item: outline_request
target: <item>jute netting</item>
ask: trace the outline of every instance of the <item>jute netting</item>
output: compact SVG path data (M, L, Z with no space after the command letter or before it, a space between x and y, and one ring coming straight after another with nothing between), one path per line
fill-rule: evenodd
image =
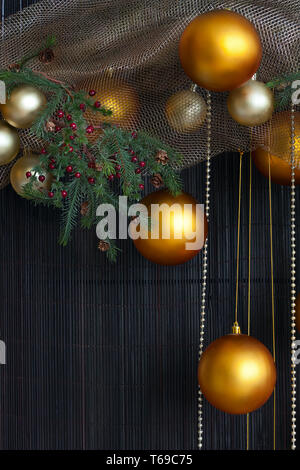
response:
M51 77L75 84L86 78L105 79L109 70L114 78L122 80L134 88L138 94L140 105L138 115L131 123L135 129L141 128L156 135L184 153L184 166L189 166L206 159L206 125L192 133L177 133L168 125L164 113L165 104L168 98L177 91L189 88L192 83L182 70L178 55L178 44L180 36L187 24L197 15L216 8L228 8L243 15L253 22L261 37L263 48L263 59L256 78L265 81L300 69L300 5L299 0L252 0L224 1L186 0L182 1L166 0L43 0L6 19L1 29L2 35L0 57L1 68L8 66L38 47L49 36L55 34L57 38L54 61L47 66L36 60L29 64L35 70L41 70ZM240 148L246 150L250 146L249 129L236 124L228 114L226 106L227 93L212 93L212 156ZM40 148L40 143L27 131L21 131L22 146L29 146L34 150ZM252 143L256 146L261 144L268 124L253 128ZM7 167L0 167L0 185L6 184L8 171ZM206 99L206 91L198 88L198 92Z

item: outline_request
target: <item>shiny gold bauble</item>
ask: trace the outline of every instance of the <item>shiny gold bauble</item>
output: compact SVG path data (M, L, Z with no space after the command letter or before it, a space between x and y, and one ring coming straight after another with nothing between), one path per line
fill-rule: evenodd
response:
M3 121L0 121L0 166L5 165L11 162L15 158L18 153L20 146L20 140L17 131L13 128Z
M148 216L151 217L151 226L149 231L147 225L139 224L136 230L147 233L148 239L139 238L133 241L138 251L147 259L155 263L163 265L175 265L184 263L194 257L201 249L207 236L208 226L205 214L198 218L199 222L197 230L198 239L203 242L199 248L191 250L187 249L186 244L194 242L196 238L189 238L196 229L196 207L197 201L190 195L183 193L175 197L165 190L161 190L150 194L139 202L145 205L148 211ZM156 217L151 208L151 204L166 204L168 208L177 203L181 208L181 214L170 211L163 219L161 214ZM163 226L170 230L170 238L164 238ZM190 213L184 210L185 203L191 205L192 209ZM154 240L152 228L158 229L158 238ZM181 238L175 238L176 231L180 231ZM202 218L203 224L200 223Z
M34 86L21 84L13 89L9 98L6 103L0 105L0 110L4 119L13 126L17 128L22 128L22 129L31 127L35 120L46 105L47 101L43 92Z
M296 327L299 333L300 333L300 293L298 293L296 300Z
M291 185L291 179L291 117L289 111L274 114L266 133L264 145L264 149L260 148L253 152L253 160L257 168L262 174L268 178L269 172L269 154L270 156L270 167L271 179L276 183L284 185ZM295 172L295 178L296 184L300 184L300 112L294 112L295 122ZM264 150L270 146L270 151Z
M13 188L19 195L23 196L23 186L28 183L31 180L26 177L26 173L30 171L33 176L33 168L40 165L40 160L38 155L32 154L25 155L17 160L13 166L10 173L10 181ZM34 189L41 190L50 190L53 179L53 176L49 172L45 171L41 173L35 173L36 178L34 184ZM45 176L45 180L42 182L37 178L41 175Z
M214 10L196 17L185 29L180 39L179 50L180 61L185 72L197 85L213 91L223 91L235 89L251 78L258 68L262 57L262 49L259 36L253 24L240 14L227 10Z
M247 83L236 89L231 91L228 97L227 104L228 110L232 118L241 125L248 126L256 126L262 124L271 119L274 108L274 97L272 92L264 83L254 80L249 80Z
M85 118L92 126L100 126L104 121L114 125L118 125L123 128L134 128L136 124L139 107L139 100L138 95L134 88L128 84L119 80L114 79L107 75L100 77L91 77L77 84L76 89L79 90L85 90L87 93L91 90L95 90L96 94L93 99L100 102L102 106L112 111L112 116L104 116L99 112L94 112L89 109L85 112ZM88 138L93 141L97 139L101 133L101 129L95 129L94 133L89 135Z
M250 336L239 334L231 334L219 338L209 345L202 355L199 363L198 372L198 378L200 387L202 392L208 401L215 407L225 412L232 414L245 414L253 411L259 408L268 400L272 393L276 382L276 370L273 358L268 349L258 340Z
M196 130L204 123L207 108L204 99L198 94L190 90L184 90L176 93L169 98L166 104L165 113L170 126L178 132L191 132Z

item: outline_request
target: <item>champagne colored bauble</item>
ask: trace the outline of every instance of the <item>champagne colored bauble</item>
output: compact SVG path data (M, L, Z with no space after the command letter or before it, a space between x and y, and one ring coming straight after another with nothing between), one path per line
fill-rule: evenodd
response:
M211 343L201 356L198 369L198 378L200 387L202 392L208 401L215 407L225 412L232 414L245 414L253 411L259 408L268 400L272 393L276 382L276 370L273 358L268 349L258 340L250 336L239 334L231 334L222 337Z
M19 151L20 145L20 140L17 131L13 128L3 121L0 121L0 166L5 165L11 162L15 158Z
M85 113L86 120L93 126L100 126L104 121L114 125L118 125L123 128L134 128L136 124L139 107L139 100L137 92L128 84L105 75L102 77L91 77L79 83L76 88L84 90L88 93L91 89L97 92L93 97L94 101L99 101L101 105L112 111L112 116L104 116L99 112L95 113L88 109ZM94 133L88 136L89 140L93 141L97 139L101 133L101 129L95 129Z
M300 333L300 293L298 293L296 300L296 327L298 332Z
M254 80L249 80L247 83L236 89L231 91L228 97L227 104L228 110L232 118L241 125L248 126L256 126L262 124L271 119L274 108L274 97L272 92L264 83Z
M186 28L181 37L179 45L179 55L182 66L186 74L198 85L212 91L223 91L235 89L251 78L258 68L262 57L262 48L259 36L253 24L240 14L227 10L214 10L196 17Z
M148 218L146 224L140 223L136 229L148 237L147 239L139 238L133 241L138 251L147 259L155 263L163 265L175 265L184 263L194 257L202 248L207 235L208 227L207 220L202 211L198 219L198 223L196 228L196 207L197 201L190 195L183 193L177 196L172 196L166 189L151 193L140 201L144 204L147 208L150 219L150 230L148 230ZM170 210L164 213L164 216L155 212L155 208L151 205L162 205L163 203L168 210L174 203L180 208L179 212ZM193 243L197 237L192 233L196 234L199 241L199 247L192 249L187 249L186 243ZM191 211L184 208L185 204L190 205ZM157 239L154 238L154 231L157 231ZM170 235L169 238L165 238L169 231ZM175 238L179 232L180 238Z
M182 133L195 131L202 125L205 119L207 108L204 99L198 94L190 90L184 90L176 93L169 98L166 104L165 113L170 126L175 130Z
M43 92L34 86L22 84L14 88L11 93L10 97L5 104L0 104L0 110L4 119L13 126L17 128L22 128L22 129L31 127L35 120L46 105L47 101Z
M34 176L33 168L40 164L40 160L38 155L32 154L30 153L29 155L25 155L17 160L11 170L10 175L10 181L13 188L20 196L23 196L23 186L30 181L25 174L30 171ZM36 181L35 179L34 188L38 190L50 190L53 179L53 176L48 172L46 171L42 173L35 173ZM38 177L42 175L45 176L45 180L43 182L39 181Z

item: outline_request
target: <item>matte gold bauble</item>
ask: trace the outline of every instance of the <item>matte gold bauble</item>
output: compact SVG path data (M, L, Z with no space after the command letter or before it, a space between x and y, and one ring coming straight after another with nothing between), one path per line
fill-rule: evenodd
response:
M245 414L253 411L259 408L268 400L272 393L276 382L276 370L273 358L268 349L258 340L250 336L239 334L231 334L222 337L211 343L201 356L198 369L198 378L200 387L202 392L208 401L215 407L225 412L232 414Z
M21 84L13 89L9 98L6 103L0 105L0 110L4 119L13 126L17 128L22 128L22 129L31 127L35 120L46 105L47 101L43 92L34 86Z
M191 132L196 130L204 123L207 108L204 99L198 94L190 90L184 90L176 93L169 98L166 104L165 113L170 126L178 132Z
M186 74L198 85L212 91L220 91L231 90L241 85L251 78L258 68L262 57L262 49L259 36L253 24L240 14L227 10L214 10L196 17L186 28L181 37L179 45L179 53L181 64Z
M227 104L228 110L232 118L240 124L246 126L256 126L262 124L271 119L274 108L274 97L272 92L264 83L254 80L249 80L247 83L236 89L231 91L228 97Z
M18 153L20 146L20 140L17 131L13 128L3 121L0 121L0 166L5 165L12 161Z
M143 226L140 223L137 227L137 231L143 232L148 235L148 239L139 238L133 240L137 249L144 257L153 262L162 265L175 265L184 263L194 257L202 248L207 235L208 227L207 220L204 213L202 217L198 217L198 226L196 229L196 200L190 195L183 193L175 197L165 190L162 190L151 193L139 202L145 205L148 211L148 216L151 217L151 224L152 230L148 230L148 224ZM163 216L160 214L155 214L153 207L155 204L159 205L164 204L169 208L174 204L178 204L181 209L181 213L171 211ZM202 243L197 249L187 249L186 243L191 243L195 241L196 237L191 238L193 232L196 233L198 238ZM170 238L165 238L163 227L170 231ZM190 212L183 208L185 204L190 204L192 209ZM154 226L157 231L158 239L153 238L153 234ZM181 238L176 238L176 232L180 232Z
M300 333L300 293L298 293L296 300L296 327L298 332Z
M137 92L128 84L119 80L114 79L107 75L100 77L91 77L79 83L76 88L84 90L88 92L91 90L95 90L97 95L93 96L94 102L99 101L101 105L112 111L112 116L104 116L99 112L92 112L89 108L85 113L86 120L93 126L99 126L101 123L106 122L125 128L135 127L139 106L139 100ZM94 133L88 136L89 140L95 141L101 133L101 129L95 129Z
M33 168L40 165L40 160L39 156L31 153L29 153L18 159L11 169L10 176L10 181L13 188L19 195L23 196L23 186L30 181L25 174L31 171L34 176ZM53 179L53 176L49 172L45 171L41 173L35 173L35 179L34 188L38 190L50 190ZM38 179L41 175L45 176L45 180L42 182Z

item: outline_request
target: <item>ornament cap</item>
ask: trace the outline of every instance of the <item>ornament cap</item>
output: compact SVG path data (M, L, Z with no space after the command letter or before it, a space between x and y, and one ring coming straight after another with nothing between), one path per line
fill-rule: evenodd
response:
M241 334L241 330L239 325L237 321L235 321L232 327L232 333L237 335L240 334Z

